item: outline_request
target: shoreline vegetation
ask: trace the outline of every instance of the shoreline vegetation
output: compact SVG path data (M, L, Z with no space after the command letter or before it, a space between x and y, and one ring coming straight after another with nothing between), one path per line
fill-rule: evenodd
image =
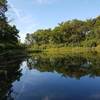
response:
M27 48L27 52L32 53L43 53L54 54L58 54L71 53L78 53L91 52L95 52L100 53L100 46L96 46L98 47L91 47L93 48L87 47L58 47L60 48L57 47L53 48L55 47L50 48L52 47L44 49L42 48Z
M8 11L8 5L7 0L1 0L0 3L0 53L1 51L0 55L2 55L7 52L13 53L14 52L16 53L17 50L20 50L21 52L26 51L31 53L31 52L35 53L42 52L55 53L77 52L78 53L82 52L86 52L93 51L100 52L100 16L99 16L95 18L85 20L81 20L75 19L66 21L58 24L58 25L51 29L52 28L46 29L40 29L33 33L28 33L26 36L25 43L23 44L20 42L19 37L19 31L16 27L15 25L10 25L8 18L5 13Z
M97 17L92 19L88 19L84 21L82 20L75 19L63 22L59 24L55 27L52 29L40 29L36 31L33 33L28 33L26 37L26 41L25 43L29 52L49 52L47 53L57 52L61 53L62 52L78 52L76 53L92 51L100 52L100 16Z
M6 12L8 11L8 1L6 0L0 0L0 56L2 56L6 54L12 54L10 55L14 54L19 53L23 52L21 53L25 52L25 47L26 49L25 45L20 42L19 31L16 27L15 25L11 25L10 20L8 16L6 16Z

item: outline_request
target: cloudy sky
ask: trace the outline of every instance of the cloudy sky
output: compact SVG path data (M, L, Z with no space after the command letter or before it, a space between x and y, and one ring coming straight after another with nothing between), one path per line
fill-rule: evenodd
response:
M9 6L9 13L7 15L9 16L9 20L11 20L11 24L15 24L20 31L20 36L22 41L24 41L24 40L26 33L32 33L38 29L45 28L52 28L58 24L59 23L63 21L64 21L77 18L78 19L86 19L95 17L99 15L100 15L100 0L8 0Z

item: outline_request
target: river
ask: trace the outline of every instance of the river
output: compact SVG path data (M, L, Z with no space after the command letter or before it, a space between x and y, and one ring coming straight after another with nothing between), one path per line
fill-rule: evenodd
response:
M0 57L0 100L100 100L100 56L98 53L94 52L93 53L81 54L71 54L69 53L61 55L60 54L56 55L40 54L31 54L27 57L22 56L13 57L15 56L8 57L6 56Z

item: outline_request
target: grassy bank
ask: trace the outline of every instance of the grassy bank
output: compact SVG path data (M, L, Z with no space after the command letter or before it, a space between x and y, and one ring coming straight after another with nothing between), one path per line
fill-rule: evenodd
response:
M100 45L98 45L95 49L96 51L100 53Z
M56 53L54 54L58 53L56 54L61 53L72 52L76 53L87 52L97 51L98 53L100 49L100 46L96 47L70 47L59 45L43 45L39 46L33 46L27 47L27 51L30 52L36 53L43 52L52 53L50 54L54 53L52 54Z
M73 52L77 53L86 52L93 51L94 49L95 48L91 48L77 47L63 47L59 48L47 48L44 50L43 51L45 52L52 53L56 52L54 53L59 52L64 52L62 53L66 52L64 53L69 52Z

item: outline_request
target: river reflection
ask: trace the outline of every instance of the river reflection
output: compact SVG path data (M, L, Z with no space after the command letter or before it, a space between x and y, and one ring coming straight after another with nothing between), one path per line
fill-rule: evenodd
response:
M0 100L100 100L100 54L99 54L95 52L91 53L83 53L77 54L73 53L59 54L52 55L48 54L30 54L30 57L21 56L21 55L6 56L0 57Z
M24 59L25 59L23 55L21 57L20 53L19 55L17 54L13 54L5 53L7 54L3 54L3 56L0 56L0 100L14 100L14 99L11 95L12 91L13 93L13 87L12 89L13 85L12 86L13 82L17 80L20 81L20 77L22 76L22 72L21 74L22 69L20 69L21 64Z
M100 55L95 52L88 54L72 54L58 55L60 56L56 55L50 56L49 54L49 56L45 54L35 55L35 54L29 59L28 59L27 63L28 61L28 67L31 69L36 69L41 72L56 72L62 76L65 77L67 77L79 79L84 76L95 77L100 76Z

